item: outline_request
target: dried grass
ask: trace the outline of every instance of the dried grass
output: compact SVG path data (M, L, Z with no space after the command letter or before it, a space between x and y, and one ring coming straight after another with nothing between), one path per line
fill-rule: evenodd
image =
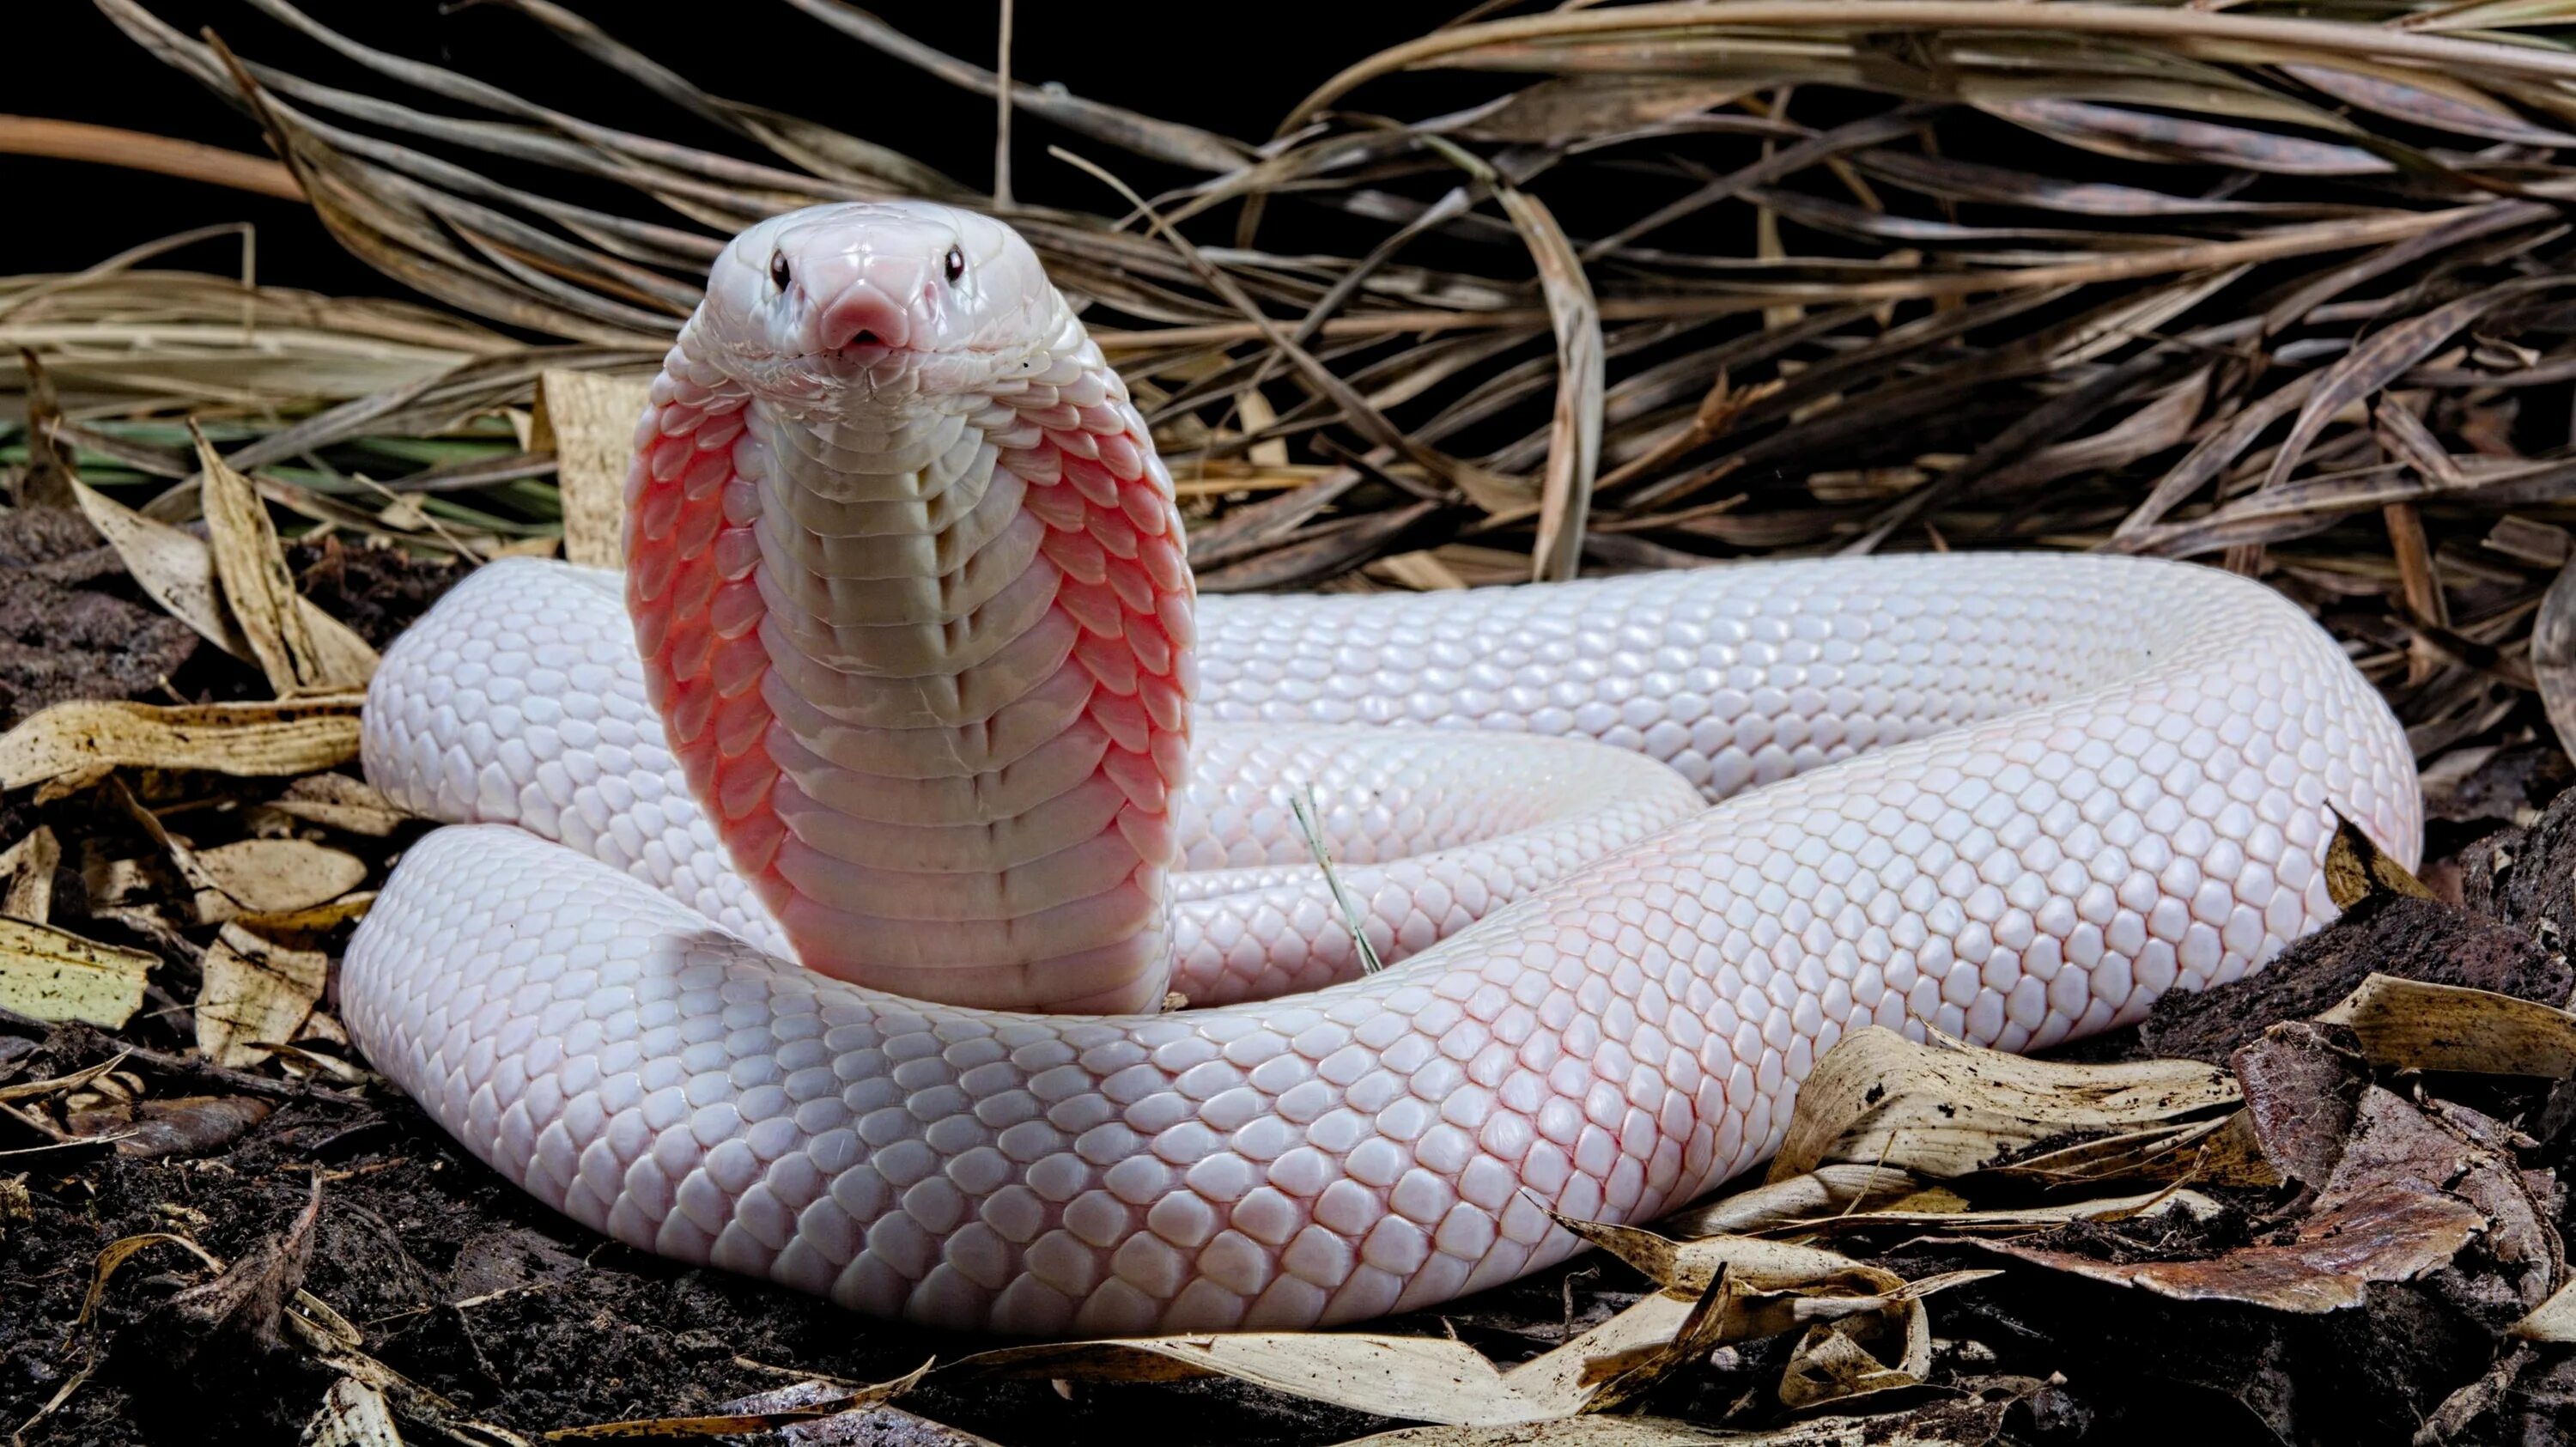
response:
M1206 588L1446 586L1756 556L1969 546L2084 548L2204 559L2265 577L2321 614L2390 694L2425 754L2542 724L2532 698L2568 667L2529 655L2534 616L2576 541L2576 352L2564 201L2576 193L2576 65L2554 6L2436 3L2192 6L1937 0L1739 0L1563 9L1448 25L1331 76L1267 138L1232 137L1016 81L926 47L842 0L786 0L831 35L983 95L1103 182L1092 214L1013 204L831 123L709 94L599 24L547 0L507 0L533 30L740 140L722 153L601 125L439 66L358 46L282 0L244 1L338 53L328 80L285 71L166 26L142 0L95 0L140 45L238 105L351 252L468 317L314 298L114 264L78 277L0 281L0 342L43 356L66 394L58 434L93 482L179 480L146 511L170 521L194 512L193 468L169 415L197 412L233 465L316 523L470 555L545 544L561 517L518 415L543 369L649 369L724 234L779 208L834 198L922 194L999 210L1030 236L1143 398L1194 516L1192 556ZM633 205L610 211L493 178L536 171L622 186ZM1490 75L1489 100L1425 114L1411 73ZM1267 250L1291 211L1334 213L1346 252ZM1119 178L1128 172L1188 178L1147 198ZM172 163L138 139L133 164Z

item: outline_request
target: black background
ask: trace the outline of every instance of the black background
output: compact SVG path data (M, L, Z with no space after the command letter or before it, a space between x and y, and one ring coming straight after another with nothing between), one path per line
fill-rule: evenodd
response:
M1258 141L1302 98L1340 67L1458 16L1467 0L1385 0L1252 6L1219 0L1018 0L1014 70L1026 82L1062 81L1080 95ZM993 103L883 56L776 0L572 0L569 7L713 93L798 114L905 152L978 189L990 184ZM342 293L403 294L402 288L342 253L299 203L112 167L0 155L0 274L80 268L128 246L212 222L255 222L262 281ZM136 46L85 0L0 0L0 51L8 51L0 111L121 126L267 154L250 119ZM433 61L589 119L748 156L758 153L578 55L532 21L496 5L454 7L445 0L305 0L305 12L353 38L417 60ZM164 21L190 35L209 25L238 53L315 79L447 114L473 113L362 70L235 0L144 0ZM1046 155L1048 142L1066 143L1150 190L1184 178L1021 116L1014 142L1015 189L1024 201L1116 210L1098 183ZM881 0L867 8L911 35L984 67L993 64L997 17L993 0ZM578 183L456 155L497 177L648 215L649 203L613 192L579 194ZM207 244L156 263L231 272L239 254L231 241Z

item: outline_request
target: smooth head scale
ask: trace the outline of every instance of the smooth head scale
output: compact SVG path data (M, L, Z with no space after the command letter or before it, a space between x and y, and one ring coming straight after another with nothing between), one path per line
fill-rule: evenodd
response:
M704 354L768 404L795 410L847 413L937 405L944 399L971 398L1049 364L1052 347L1079 326L1030 246L1008 225L975 213L924 203L854 203L811 208L768 219L733 239L712 269L705 301L692 324L711 346Z
M1172 798L1186 774L1194 598L1170 483L1120 382L1018 234L992 219L925 203L813 207L761 223L732 242L655 385L628 491L628 597L654 700L689 779L732 855L813 969L917 998L994 1007L1115 1012L1154 1008L1164 992Z

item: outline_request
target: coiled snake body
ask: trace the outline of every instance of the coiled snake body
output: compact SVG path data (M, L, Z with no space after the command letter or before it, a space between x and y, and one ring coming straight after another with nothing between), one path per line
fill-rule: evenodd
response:
M1311 1325L1429 1304L1539 1268L1576 1246L1545 1214L1648 1220L1768 1154L1813 1061L1846 1031L1876 1022L2024 1049L2136 1018L2160 992L2233 979L2331 915L2319 865L2334 806L2411 861L2420 807L2404 734L2329 638L2277 594L2221 572L2144 560L1982 555L1778 563L1441 595L1194 598L1167 478L1121 385L1018 237L993 220L932 206L859 204L776 217L734 241L654 388L630 491L627 579L518 561L472 577L388 653L365 714L369 776L411 807L456 821L410 850L348 951L342 999L367 1054L471 1150L554 1208L643 1249L765 1277L876 1314L1032 1334ZM1310 786L1352 904L1390 968L1365 978L1288 805Z

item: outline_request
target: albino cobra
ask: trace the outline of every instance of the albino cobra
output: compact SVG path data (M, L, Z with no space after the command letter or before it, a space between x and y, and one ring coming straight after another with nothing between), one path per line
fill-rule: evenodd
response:
M630 487L626 577L508 562L470 578L390 651L366 707L366 768L395 799L456 822L410 849L348 952L342 999L367 1054L473 1152L552 1207L635 1246L942 1326L1047 1333L1317 1325L1430 1304L1531 1271L1576 1249L1544 1214L1642 1222L1770 1153L1813 1062L1845 1032L1872 1023L2023 1049L2137 1018L2160 993L2234 979L2331 915L2320 862L2334 806L2411 862L2420 808L2404 734L2331 640L2276 593L2218 571L2137 559L1949 555L1734 566L1540 587L1408 595L1193 598L1171 487L1126 390L1019 236L991 219L927 205L855 204L773 218L733 241L653 388ZM1365 978L1285 802L1310 784L1367 933L1394 964Z

